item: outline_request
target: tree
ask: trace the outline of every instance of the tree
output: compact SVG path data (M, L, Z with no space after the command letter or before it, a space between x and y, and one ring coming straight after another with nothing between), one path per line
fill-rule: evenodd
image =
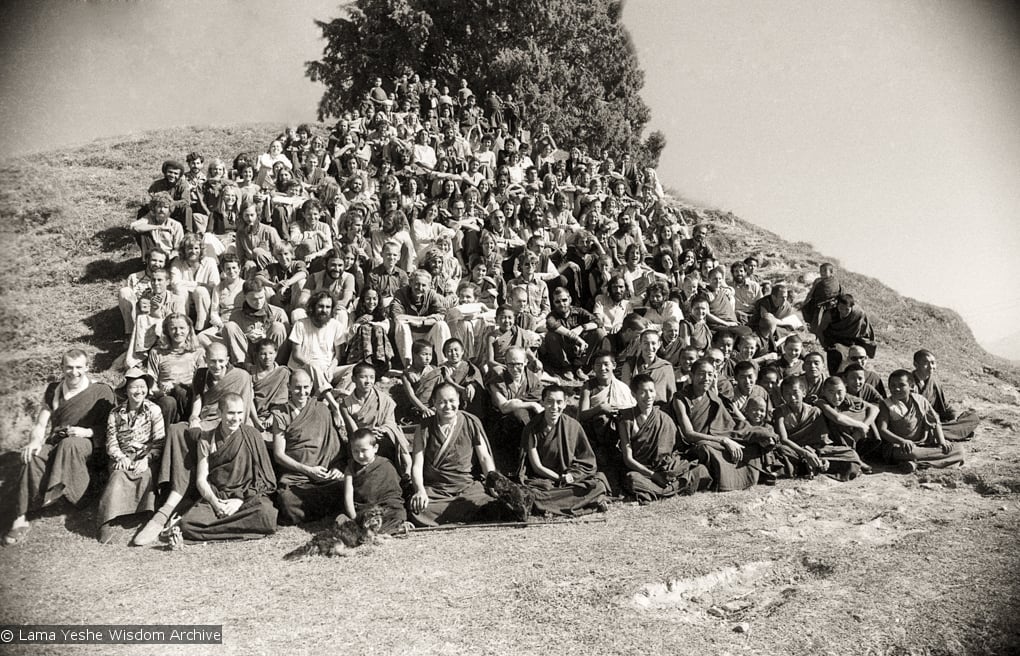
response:
M495 90L501 97L510 92L524 105L530 126L545 121L563 144L583 144L592 150L630 151L647 164L654 166L665 143L662 133L655 133L642 143L642 133L651 113L639 95L645 79L631 42L621 20L622 0L357 0L344 8L345 15L327 22L317 21L326 41L322 59L306 63L306 76L327 86L318 107L319 120L340 115L361 100L376 77L391 81L410 71L457 88L459 79L466 79L474 90Z

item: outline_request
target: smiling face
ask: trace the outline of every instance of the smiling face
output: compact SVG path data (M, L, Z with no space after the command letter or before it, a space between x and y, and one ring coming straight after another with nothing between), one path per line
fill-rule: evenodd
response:
M825 384L822 390L822 395L828 403L834 407L839 407L846 397L846 385L841 381L833 381L833 382Z
M709 312L709 307L707 301L697 301L691 304L691 311L692 317L697 324L705 320Z
M177 347L183 345L188 336L190 331L187 323L184 318L178 317L171 321L167 327L167 336L168 340L172 346Z
M363 309L367 312L374 312L377 308L379 304L379 293L374 289L367 289L362 300Z
M701 394L712 388L716 380L717 374L715 368L708 362L701 362L694 365L691 371L691 383L692 387L696 393Z
M177 167L171 166L166 168L164 175L165 179L170 186L174 185L182 177L183 171Z
M457 365L462 361L464 353L463 346L457 342L452 342L448 344L444 350L444 354L450 365Z
M445 386L436 392L434 399L435 411L440 421L447 422L453 420L457 413L459 408L460 399L456 390L449 386Z
M383 249L382 255L384 266L389 270L396 268L400 258L400 249L393 246L388 246Z
M906 376L898 376L889 380L889 395L891 399L898 401L906 401L909 397L912 388L910 379Z
M332 316L333 300L328 296L324 296L317 301L312 309L311 317L314 324L320 327L325 326Z
M646 362L651 362L656 358L660 345L660 338L658 334L653 332L642 334L640 345L642 356Z
M566 405L565 395L562 391L554 390L545 394L542 400L542 404L545 411L546 420L547 424L551 425L556 423L562 415Z
M149 390L147 382L144 378L136 378L128 381L125 390L130 409L137 409L141 407L148 394Z
M362 397L368 394L374 386L376 381L376 374L374 370L369 367L360 367L356 373L352 376L352 380L355 386L355 390L357 395Z
M221 423L226 433L230 434L239 429L247 413L244 402L235 398L222 403L219 408L219 415Z
M210 375L215 379L221 378L226 372L228 367L229 361L227 350L225 346L218 343L214 343L207 348L206 355L206 364Z
M222 269L222 278L228 282L234 282L239 279L240 273L240 266L238 262L234 261L228 261L223 264Z
M88 363L86 357L76 356L64 356L62 363L62 373L64 382L69 386L73 388L81 384L87 375Z

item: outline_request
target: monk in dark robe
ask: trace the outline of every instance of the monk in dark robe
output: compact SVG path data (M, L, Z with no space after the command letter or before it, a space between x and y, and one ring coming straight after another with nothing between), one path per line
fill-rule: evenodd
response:
M403 432L396 422L396 404L389 395L378 390L376 386L376 371L369 362L360 362L352 369L353 393L341 398L338 405L340 417L348 436L361 429L371 429L376 436L377 442L376 447L380 456L389 460L402 476L409 476L411 462L410 447Z
M424 419L415 436L412 457L412 480L415 492L409 503L411 521L418 526L432 526L446 523L467 522L498 518L503 504L487 494L480 479L495 468L485 432L480 419L459 409L460 399L455 387L442 382L435 390L433 397L434 414Z
M228 395L238 395L246 407L246 423L254 416L253 393L250 373L230 365L228 350L224 344L215 342L205 348L206 367L197 369L192 382L193 399L188 423L179 422L171 425L167 432L165 446L156 481L158 488L169 488L169 493L163 504L135 536L131 542L136 546L145 546L156 541L161 530L194 483L194 473L197 460L197 444L202 433L215 427L220 420L219 402Z
M523 429L543 408L540 402L542 387L540 376L527 368L527 357L524 349L513 347L506 354L506 369L502 374L489 377L488 387L494 411L489 414L493 428L493 455L497 468L503 472L515 472L519 470L521 459L519 435Z
M463 409L482 419L488 404L481 370L473 363L465 359L466 350L462 341L458 338L450 338L443 344L443 351L446 359L438 368L441 378L445 382L452 383L457 389L464 403Z
M823 263L819 269L819 276L813 283L801 305L802 314L811 332L819 334L819 322L823 312L835 304L837 296L843 293L842 286L834 274L835 272L833 265L829 263Z
M827 425L829 438L834 445L853 447L862 458L880 457L881 440L875 425L879 410L877 406L847 393L846 385L841 378L833 376L827 379L823 385L822 394L814 404L822 413ZM863 462L861 468L863 473L871 473L871 467Z
M937 365L935 357L930 351L923 349L916 352L913 359L914 363L913 380L916 391L930 403L939 417L946 438L952 441L966 441L972 439L980 418L974 410L968 410L959 414L950 406L943 390L935 374Z
M115 404L114 393L108 385L90 380L87 374L88 358L84 351L72 349L64 353L62 360L62 380L48 385L44 393L43 403L30 434L30 441L21 451L21 471L19 476L16 517L4 540L5 544L14 544L24 539L30 529L27 513L52 504L62 498L73 504L80 502L91 482L90 463L101 465L100 458L105 462L105 451L107 419Z
M861 472L861 461L853 446L836 445L829 439L827 422L819 409L805 402L805 386L800 377L784 379L781 387L784 404L775 410L774 421L781 442L777 451L795 465L793 473L804 473L811 476L817 473L824 473L837 480L845 481L855 479Z
M256 358L255 363L249 370L252 381L254 415L253 425L264 432L269 430L271 419L271 407L286 404L289 397L289 386L291 371L288 367L276 363L277 347L273 341L265 339L255 345Z
M631 390L637 401L636 407L621 412L619 420L620 449L623 461L628 470L624 479L624 489L642 504L680 494L692 494L703 486L707 487L712 481L706 467L684 458L675 451L677 434L676 423L656 406L657 396L657 386L652 378L644 374L637 374L631 382Z
M606 497L610 489L604 475L598 472L594 453L578 421L562 414L567 405L565 390L557 385L550 385L543 390L542 397L543 413L533 419L524 430L521 441L525 457L520 472L520 479L535 495L533 511L540 514L575 516L608 509Z
M905 370L896 370L888 378L889 397L880 406L876 426L883 440L883 455L888 462L901 464L908 473L920 468L942 468L961 465L964 459L963 449L959 445L947 443L937 412L923 395L912 391L913 374Z
M340 440L327 405L312 399L312 378L303 370L298 370L290 378L288 404L273 407L272 416L273 453L280 472L278 480L276 503L282 524L296 524L338 514L343 509L342 488L344 457Z
M762 456L773 444L774 432L738 422L727 408L724 401L712 391L715 383L716 369L710 360L701 359L691 367L691 381L679 391L674 400L673 407L683 439L690 447L688 454L707 467L713 480L712 489L722 491L746 489L757 483L763 470Z
M220 422L216 427L202 433L198 443L198 458L195 475L195 487L200 498L182 514L180 528L185 539L196 541L255 539L274 533L276 529L277 511L268 496L276 489L275 478L270 457L260 433L252 427L244 424L248 411L242 398L236 394L227 394L219 400Z
M380 507L383 512L383 523L379 533L392 533L403 527L407 517L404 505L400 477L391 462L385 458L378 456L378 436L370 428L362 428L353 433L350 439L351 460L345 470L343 494L345 512L349 518L355 519L358 513L369 507Z
M867 315L856 305L854 297L850 294L841 294L837 299L836 306L824 312L819 324L820 342L826 349L830 374L839 371L843 362L845 350L852 346L862 346L870 357L874 357L876 348L874 330Z

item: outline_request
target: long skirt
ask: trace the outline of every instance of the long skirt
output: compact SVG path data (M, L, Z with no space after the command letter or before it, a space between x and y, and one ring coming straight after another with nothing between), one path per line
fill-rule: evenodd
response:
M561 486L554 481L548 479L526 478L523 482L535 495L533 513L540 514L571 516L578 516L594 512L599 501L602 501L609 492L609 485L602 473L598 472L592 476L583 480Z
M97 520L99 526L119 517L153 511L155 502L154 484L153 473L150 468L140 473L128 470L111 470L109 479L100 501Z
M758 445L754 444L743 445L743 456L739 462L730 461L723 448L714 444L698 444L689 452L698 462L706 467L712 479L711 490L722 492L747 489L756 484L764 468L762 460L762 451Z
M277 524L277 510L267 496L255 496L246 500L236 513L226 517L218 518L211 505L203 500L194 504L182 516L180 526L184 538L193 541L245 540L262 538L275 532Z
M946 422L942 422L943 431L946 439L952 441L966 441L972 439L980 419L976 412L972 410L968 410L951 421Z
M88 462L93 453L93 444L90 438L66 437L55 443L46 443L28 464L22 465L19 481L19 491L17 513L19 515L48 506L63 497L73 504L77 504L81 500L88 488L91 479Z
M426 486L429 502L428 507L420 513L409 513L410 519L417 526L436 526L442 524L498 520L504 513L504 504L487 494L481 482L474 481L457 495L451 496L440 494Z
M932 447L915 445L909 453L904 449L889 443L883 443L883 455L888 462L899 463L910 461L916 462L918 468L944 468L964 463L964 452L961 446L957 444L951 444L949 452L945 454L939 446Z

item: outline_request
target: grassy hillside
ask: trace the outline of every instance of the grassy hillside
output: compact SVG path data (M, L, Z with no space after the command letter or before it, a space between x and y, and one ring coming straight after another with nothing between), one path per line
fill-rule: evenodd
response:
M56 374L60 350L74 343L95 354L95 367L102 377L123 347L116 303L117 289L129 273L141 267L136 248L126 227L145 198L145 189L158 174L162 160L196 150L206 157L231 158L240 151L260 152L281 126L252 125L227 128L182 128L98 141L72 150L39 154L6 162L0 170L0 338L6 346L0 380L0 447L14 447L23 441L27 418L35 411L44 379ZM1004 401L999 384L1020 382L1016 367L981 350L961 318L954 312L905 298L873 278L841 271L843 281L874 319L881 348L876 362L881 370L909 363L909 353L922 344L938 353L949 385L967 395L992 401ZM821 261L829 260L801 241L792 243L724 211L693 207L678 198L678 203L691 209L717 228L711 239L724 262L754 252L763 256L763 275L784 278L803 288L811 282Z
M352 558L284 563L279 559L322 525L285 528L267 541L191 547L175 552L99 545L95 538L95 503L75 513L59 507L43 513L25 544L0 550L0 623L223 623L226 653L317 653L325 640L354 653L545 653L964 654L1015 653L1020 641L1020 569L1015 544L1020 525L1020 452L1015 441L1020 422L1020 370L982 351L957 313L902 297L873 278L840 271L841 278L877 324L879 371L907 365L920 344L937 351L945 379L957 405L976 407L984 418L963 469L906 476L885 471L841 485L823 477L721 495L708 494L610 509L605 523L532 526L526 530L464 531L413 534ZM0 382L0 496L10 499L17 454L46 380L57 376L59 352L74 343L94 354L98 376L119 384L109 366L122 349L116 292L127 275L141 266L127 227L164 159L197 149L208 159L262 148L279 127L254 125L230 128L184 128L102 141L81 148L10 160L0 170L0 336L6 346ZM711 239L725 263L754 251L764 259L763 275L788 279L803 291L825 258L805 243L792 243L723 211L695 207L675 200L717 228ZM11 653L58 653L34 648L14 648ZM101 647L83 647L83 653L107 653ZM87 566L90 575L68 577Z

